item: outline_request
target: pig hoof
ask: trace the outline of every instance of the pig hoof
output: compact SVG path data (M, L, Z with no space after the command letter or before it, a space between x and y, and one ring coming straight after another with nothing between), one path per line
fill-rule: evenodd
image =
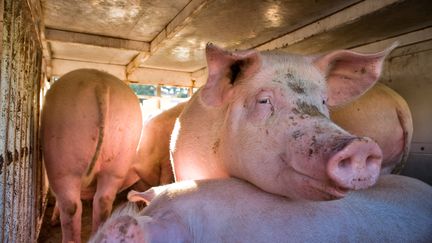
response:
M58 218L56 219L51 219L50 224L50 225L54 227L55 226L61 225L60 224L60 222Z

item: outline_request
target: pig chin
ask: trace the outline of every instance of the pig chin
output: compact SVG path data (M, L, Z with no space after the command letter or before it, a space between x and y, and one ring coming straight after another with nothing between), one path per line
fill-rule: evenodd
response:
M349 190L335 185L329 180L317 179L296 170L292 167L288 167L285 171L282 179L284 185L290 185L287 187L285 186L288 195L286 196L295 199L303 199L317 201L333 200L338 199L345 197Z
M290 184L297 184L297 186L294 186L294 199L303 199L316 201L329 200L333 200L342 198L346 195L349 190L332 185L323 181L318 180L303 174L294 171L295 175L291 178L296 182Z

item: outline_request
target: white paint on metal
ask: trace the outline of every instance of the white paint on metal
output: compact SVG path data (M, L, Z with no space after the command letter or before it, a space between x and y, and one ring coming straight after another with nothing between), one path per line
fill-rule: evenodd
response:
M151 45L151 53L154 53L162 44L166 40L174 37L191 19L195 15L199 12L199 10L203 8L207 2L207 0L191 0L186 6L185 8L180 11L160 33L152 40Z
M68 43L55 41L50 41L50 47L53 54L52 58L55 59L76 60L80 61L113 64L126 66L139 52L138 51L132 50L119 49L106 47L86 45L85 44L73 43L72 42Z
M76 69L85 68L91 68L101 70L111 74L117 77L122 80L125 80L126 78L124 70L124 66L120 65L106 64L87 62L71 60L58 59L54 59L53 58L52 63L53 68L52 73L53 76L61 76L67 73Z
M355 20L364 16L380 10L395 3L400 2L400 0L383 0L379 1L373 0L366 0L357 4L356 4L313 23L305 26L301 28L276 39L260 45L255 48L261 50L271 50L281 48L285 46L294 44L313 36L330 30L343 25L347 25Z
M380 51L388 47L393 43L398 42L400 48L401 47L425 41L430 40L432 39L432 27L429 27L424 29L412 32L402 35L395 37L390 38L380 41L360 46L352 49L352 50L362 52L375 52Z
M164 85L173 86L184 86L188 87L191 83L191 73L187 72L174 71L170 70L157 69L147 68L137 68L128 78L129 81L136 82L144 84Z
M121 65L117 65L97 63L79 61L58 59L52 59L53 71L53 76L59 76L63 75L68 72L78 69L83 68L91 68L95 69L102 70L115 76L121 80L128 82L136 83L149 84L159 85L159 84L175 86L181 86L190 87L192 78L190 72L184 72L168 70L147 68L140 67L135 69L136 70L126 77L125 67Z

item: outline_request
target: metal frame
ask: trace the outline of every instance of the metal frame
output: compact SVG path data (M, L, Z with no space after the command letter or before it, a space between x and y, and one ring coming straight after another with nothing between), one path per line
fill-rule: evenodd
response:
M39 90L40 91L42 56L42 49L29 6L26 0L4 0L4 8L1 69L0 92L0 207L0 242L32 242L36 241L45 206L45 201L47 189L39 151L38 135L40 102Z

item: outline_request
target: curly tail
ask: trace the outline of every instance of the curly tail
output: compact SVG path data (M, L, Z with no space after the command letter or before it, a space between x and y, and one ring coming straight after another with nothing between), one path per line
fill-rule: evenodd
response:
M98 123L99 130L98 139L95 152L92 159L88 165L86 172L83 177L82 182L82 186L85 187L89 186L93 182L95 175L95 166L100 154L104 138L106 123L107 116L109 104L109 87L102 85L98 85L95 89L95 93L97 104L99 116L99 125Z

